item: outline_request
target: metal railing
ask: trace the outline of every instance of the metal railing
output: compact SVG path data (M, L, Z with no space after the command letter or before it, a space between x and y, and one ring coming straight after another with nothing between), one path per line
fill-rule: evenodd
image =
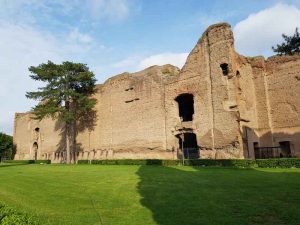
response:
M291 157L290 153L287 153L282 147L278 146L274 147L256 147L254 148L255 158L258 159L274 158Z
M178 149L177 154L178 159L198 159L200 155L199 152L199 148L183 148L183 152L182 149Z
M11 158L5 157L0 157L0 163L3 163L7 160L11 160Z

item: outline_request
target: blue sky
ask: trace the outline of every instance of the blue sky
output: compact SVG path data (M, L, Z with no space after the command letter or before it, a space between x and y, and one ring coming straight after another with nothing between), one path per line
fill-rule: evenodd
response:
M271 46L281 41L281 33L292 34L297 26L300 27L300 0L283 1L271 0L200 0L66 0L0 0L0 96L1 100L0 109L0 131L12 134L14 113L28 111L36 103L25 98L25 92L36 89L40 85L29 79L28 67L52 60L57 63L67 60L86 63L95 73L99 83L104 82L109 77L125 71L131 72L140 70L152 65L171 63L181 68L188 54L207 27L211 24L224 21L230 23L234 32L236 49L241 54L250 56L261 55L267 57L272 54Z

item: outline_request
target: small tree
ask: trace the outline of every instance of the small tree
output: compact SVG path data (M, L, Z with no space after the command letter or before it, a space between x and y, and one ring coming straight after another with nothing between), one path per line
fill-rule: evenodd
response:
M296 28L295 33L293 36L288 36L284 34L282 34L284 41L283 43L279 45L278 43L276 47L272 47L273 51L279 55L292 55L292 54L300 52L300 35L298 31L298 28Z
M1 157L8 158L12 158L13 154L13 137L9 135L2 133L0 133L0 159Z
M62 64L58 65L48 60L48 63L40 65L36 67L30 67L29 70L32 74L29 76L36 81L41 81L46 83L45 87L39 88L39 90L34 92L27 92L25 97L32 99L41 101L41 103L35 106L32 110L34 115L33 119L41 120L46 117L51 117L65 124L66 144L66 161L69 165L71 161L71 144L72 142L72 154L74 151L76 140L76 122L87 115L88 113L92 111L95 104L96 104L96 100L90 97L95 93L95 84L96 80L94 75L85 64L69 62L63 62Z

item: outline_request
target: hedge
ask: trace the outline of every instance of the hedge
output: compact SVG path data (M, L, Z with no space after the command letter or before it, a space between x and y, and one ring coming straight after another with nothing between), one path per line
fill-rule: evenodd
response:
M296 168L300 168L300 158L280 158L276 159L257 159L256 162L257 166L263 168L290 168L294 167Z
M3 204L0 204L0 225L37 225L39 224L36 218L21 213L16 211L13 209Z
M185 166L204 166L225 167L248 168L260 167L263 168L291 168L293 167L300 168L300 158L282 158L278 159L259 159L255 160L245 159L221 159L217 160L209 159L195 159L185 160ZM173 166L182 165L182 160L170 160L148 159L135 160L131 159L124 159L122 160L78 160L78 164L87 164L110 165L154 165Z
M16 163L25 164L42 164L40 163L45 164L51 164L51 160L6 160L2 162L7 163L14 163L18 164Z
M78 160L78 164L89 164L108 165L156 165L173 166L180 165L180 160L167 160L151 159L137 160L129 159L125 159L123 160Z
M193 160L185 160L185 165L192 166L212 166L227 167L231 167L246 168L255 167L255 162L254 160L232 159L222 159L218 160L204 159L195 159Z

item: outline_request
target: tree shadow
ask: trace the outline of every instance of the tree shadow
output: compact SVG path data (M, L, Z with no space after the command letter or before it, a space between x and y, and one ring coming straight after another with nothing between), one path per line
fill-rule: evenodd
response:
M140 179L138 186L138 190L142 198L140 203L152 212L153 218L156 223L161 225L226 224L300 224L299 214L298 210L300 206L300 178L299 170L287 170L267 171L252 169L212 168L182 167L141 166L137 173Z
M55 155L54 160L55 162L64 163L66 162L66 156L65 158L66 150L66 130L65 123L59 120L56 120L55 127L55 132L59 132L60 139L56 147ZM80 117L76 122L76 125L74 130L71 134L76 137L77 136L79 132L85 132L86 130L90 132L94 130L97 124L96 125L97 119L97 112L94 108L84 116ZM74 152L71 153L71 158L73 162L77 161L77 157L79 153L84 151L84 150L81 143L76 142L76 138L75 137L75 142L71 144L71 149L74 149Z
M0 163L0 168L5 167L11 167L18 166L31 165L27 163L13 163L5 164L7 163L3 164Z

